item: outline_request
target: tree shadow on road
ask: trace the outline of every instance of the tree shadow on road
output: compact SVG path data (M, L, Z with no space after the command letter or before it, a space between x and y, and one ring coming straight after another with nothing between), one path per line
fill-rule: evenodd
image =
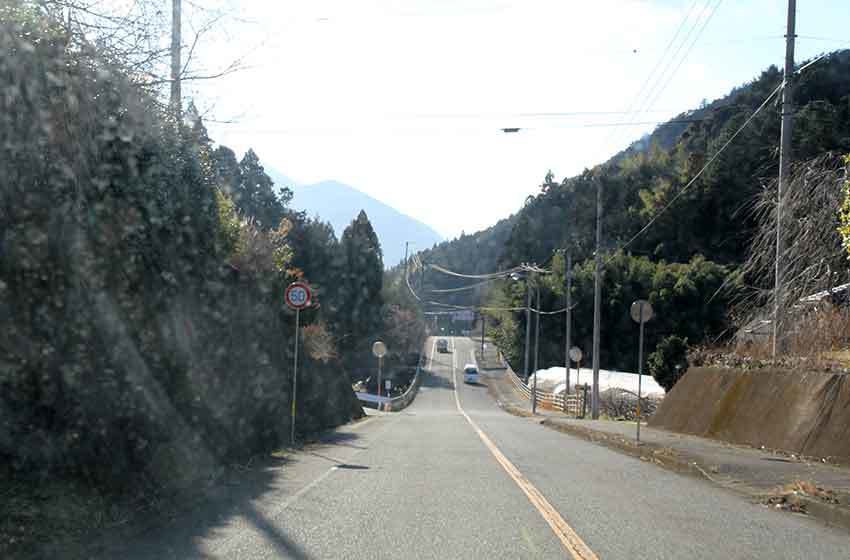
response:
M206 487L170 497L173 507L166 507L147 519L134 521L130 527L118 528L78 551L58 550L45 550L45 557L148 559L168 559L234 557L235 553L224 548L233 539L221 538L213 543L212 539L218 536L249 534L260 544L274 549L273 557L303 559L312 557L273 519L286 509L288 500L302 488L304 481L296 482L286 475L286 469L295 459L294 449L283 449L274 453L256 457L245 465L229 465L218 479ZM357 470L368 468L337 459L327 451L338 445L360 449L368 448L354 444L359 438L358 434L330 432L304 444L298 451L328 460L329 466Z

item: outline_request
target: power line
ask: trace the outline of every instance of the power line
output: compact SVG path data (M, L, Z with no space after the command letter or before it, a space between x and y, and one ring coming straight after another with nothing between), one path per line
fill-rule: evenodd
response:
M639 101L646 91L647 95L656 88L653 84L648 93L646 89L653 80L658 69L664 65L668 53L675 43L691 16L691 13L698 3L698 0L694 0L686 12L676 31L670 41L665 48L656 64L641 86L637 93L632 97L627 112L629 121L633 122L640 111L645 105L644 103ZM603 142L601 147L607 149L614 141L620 139L617 130L613 130Z
M476 274L465 274L456 272L434 264L428 264L427 267L438 272L451 276L462 278L477 279L493 279L508 276L513 273L522 271L523 267L514 267L507 270L491 273L474 275Z
M723 152L731 143L750 123L782 88L785 82L783 80L762 103L750 117L736 131L685 186L658 212L652 217L648 223L625 243L618 248L618 251L626 248L651 227L675 202L679 197L687 191L706 170ZM613 257L613 255L606 261L606 265Z
M651 82L657 70L661 67L666 55L674 45L679 35L684 28L694 8L697 4L699 0L693 0L691 5L676 31L665 48L661 56L635 96L632 98L632 102L629 107L628 114L632 115L634 108L634 114L639 113L641 105L636 105L637 102L645 92L646 88Z
M436 289L428 290L428 292L433 293L448 293L464 291L473 289L482 286L489 284L498 279L489 279L478 283L462 287L446 289Z
M712 0L706 0L702 9L698 12L690 28L677 46L671 57L667 59L662 70L654 84L647 94L643 102L638 107L640 111L649 108L664 91L672 78L678 70L681 64L676 62L682 49L688 42L700 23L702 14L706 13ZM688 56L689 48L680 60L682 61ZM671 72L670 70L674 68L675 64L675 69ZM694 2L693 7L698 3Z
M670 208L681 195L685 193L706 170L732 142L768 104L781 90L785 86L786 82L783 77L783 80L762 103L710 159L690 181L638 232L624 244L619 247L615 253L626 248L645 232L657 221L660 216ZM824 53L806 64L797 70L794 74L799 74L828 55L828 53ZM606 262L606 265L613 258L613 254Z
M723 0L717 0L717 2L711 10L708 16L703 21L702 25L675 68L670 74L663 86L658 91L655 97L643 109L651 109L657 101L660 96L668 86L687 58L695 45L714 16L718 8L722 4Z

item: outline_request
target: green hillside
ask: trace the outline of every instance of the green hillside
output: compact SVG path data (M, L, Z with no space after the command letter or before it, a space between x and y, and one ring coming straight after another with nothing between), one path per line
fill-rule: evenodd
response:
M624 308L632 297L651 297L663 306L675 296L685 298L673 312L682 316L650 333L650 345L667 333L687 334L692 343L715 340L730 328L729 303L735 292L732 272L745 261L756 224L751 208L756 198L777 175L781 108L774 97L694 183L682 194L683 189L782 82L782 72L772 65L753 80L722 98L682 114L601 165L560 181L547 173L538 194L530 197L516 214L486 230L448 242L420 254L422 260L467 273L489 272L525 262L563 267L562 260L553 260L554 252L570 247L578 271L590 270L595 241L596 186L603 187L603 249L607 255L622 251L606 268L604 299L609 315L603 314L603 332L617 333L630 328ZM826 152L850 152L850 50L833 52L795 77L795 122L793 149L795 161L806 161ZM544 363L559 363L563 358L563 316L549 318L541 341ZM602 359L607 367L630 367L635 358L612 337L603 340ZM523 326L521 313L499 316L503 346L516 349ZM592 287L583 287L580 281L573 296L580 300L578 342L586 347L590 318L582 308L592 297ZM491 300L511 305L523 305L520 285L489 290ZM544 294L550 309L564 305L559 280L551 276ZM453 303L478 304L479 290L434 299ZM424 288L470 284L466 281L430 273L433 279ZM696 326L687 316L705 313L705 300L712 298L712 311ZM628 243L654 218L654 225ZM661 211L678 195L678 199L666 212Z

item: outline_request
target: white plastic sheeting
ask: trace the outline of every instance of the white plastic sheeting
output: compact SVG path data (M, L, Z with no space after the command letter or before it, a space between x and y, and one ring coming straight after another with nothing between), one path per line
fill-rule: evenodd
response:
M619 388L634 392L638 391L638 377L637 373L615 371L599 369L599 387L601 392L611 388ZM565 367L553 367L546 369L538 370L538 390L560 393L564 391L565 381ZM592 369L582 367L577 378L577 368L571 368L570 381L571 390L577 382L582 385L587 384L593 386L593 374ZM650 395L655 394L663 396L666 392L650 375L643 375L641 386L642 395ZM534 379L534 374L529 379L528 386L531 387Z

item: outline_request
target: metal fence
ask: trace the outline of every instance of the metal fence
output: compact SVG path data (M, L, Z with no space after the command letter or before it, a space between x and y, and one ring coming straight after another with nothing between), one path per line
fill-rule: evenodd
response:
M409 405L414 399L421 383L421 376L423 356L417 365L414 377L410 384L403 394L396 397L380 397L371 393L359 392L355 392L360 402L375 405L379 410L390 411L398 411L403 409Z

